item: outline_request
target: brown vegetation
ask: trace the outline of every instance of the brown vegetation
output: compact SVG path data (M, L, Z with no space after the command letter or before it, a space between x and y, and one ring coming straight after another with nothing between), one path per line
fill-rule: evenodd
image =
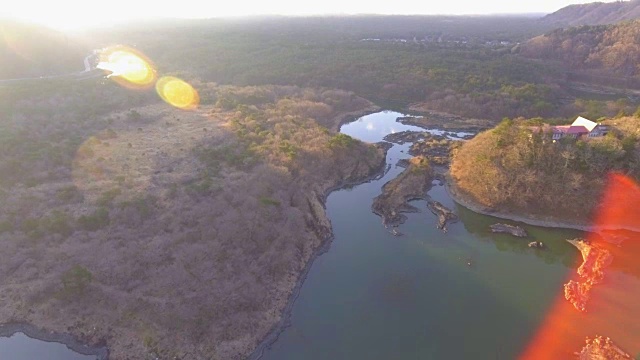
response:
M557 27L561 27L583 25L590 25L611 24L626 20L630 20L640 18L640 2L632 0L633 1L595 2L584 4L576 4L567 6L541 19L543 23L556 25Z
M492 130L484 132L467 142L455 152L451 168L451 175L458 188L475 202L489 208L536 216L550 216L559 221L566 220L584 221L588 219L599 202L607 174L612 171L619 171L636 178L640 178L640 151L638 145L637 129L633 132L625 131L626 128L637 128L640 118L624 117L604 122L613 128L609 135L600 138L552 140L549 134L532 133L529 127L540 121L506 120Z
M345 114L369 108L372 104L348 92L272 86L243 88L196 83L204 103L197 111L184 112L150 101L145 94L137 95L99 84L65 84L58 92L30 89L10 95L19 101L3 103L7 118L3 118L0 169L0 241L4 244L0 257L0 322L27 322L51 331L68 332L91 344L105 341L114 359L141 359L151 354L164 358L240 359L246 357L278 321L298 277L318 247L332 234L323 206L326 191L346 183L361 181L382 169L385 151L333 131Z
M528 57L549 60L555 60L560 61L573 71L578 70L600 70L623 77L633 77L637 78L640 74L640 68L638 62L640 55L640 41L638 34L640 27L640 20L636 20L613 25L585 26L555 30L547 34L533 38L521 46L521 54Z

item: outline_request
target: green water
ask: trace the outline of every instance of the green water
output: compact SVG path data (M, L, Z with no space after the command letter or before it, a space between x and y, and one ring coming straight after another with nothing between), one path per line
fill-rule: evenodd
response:
M332 193L327 200L327 212L332 222L335 238L328 252L315 260L294 305L289 325L261 357L268 360L301 359L513 359L518 355L534 332L554 297L561 290L565 276L578 253L565 239L581 236L579 231L550 229L521 225L530 233L530 238L524 239L490 233L488 227L499 220L474 213L454 204L443 186L435 185L428 195L458 212L461 221L450 226L446 234L436 229L436 219L427 209L424 201L412 202L423 212L409 215L406 223L399 228L405 236L395 238L382 226L380 218L371 212L372 199L380 193L381 186L403 171L394 165L399 159L407 157L408 145L396 145L389 151L387 160L392 168L382 179ZM417 129L394 122L401 113L383 112L370 115L343 127L342 132L367 141L379 141L388 132ZM527 243L535 240L544 242L547 250L528 249Z

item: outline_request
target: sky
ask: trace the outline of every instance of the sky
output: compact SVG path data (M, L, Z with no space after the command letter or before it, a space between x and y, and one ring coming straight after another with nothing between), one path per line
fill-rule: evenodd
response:
M527 1L481 0L446 0L442 1L408 0L368 0L331 0L311 1L289 0L228 0L224 1L208 0L141 1L135 0L102 0L98 1L76 0L6 0L0 8L0 18L5 17L15 18L41 24L63 30L71 30L120 22L154 18L207 18L237 16L276 15L316 15L339 14L449 14L456 15L479 14L549 13L571 4L593 2L590 0L549 0ZM613 0L603 0L608 3Z

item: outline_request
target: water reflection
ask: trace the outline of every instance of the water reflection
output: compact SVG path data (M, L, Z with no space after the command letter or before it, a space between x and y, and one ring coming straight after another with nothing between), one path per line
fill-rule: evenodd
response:
M551 304L567 273L577 252L563 241L568 237L577 237L575 232L562 230L527 227L533 238L549 245L548 251L539 253L527 247L528 241L490 233L488 227L497 220L455 207L462 220L450 226L446 235L437 229L435 216L428 212L424 201L411 202L423 212L407 214L408 220L399 229L406 236L394 237L381 224L380 218L370 212L372 199L380 194L381 187L403 170L392 165L390 170L382 179L332 193L327 200L327 212L332 222L335 238L329 250L315 261L293 306L290 324L265 353L263 359L390 359L515 358L525 345ZM395 122L400 113L383 112L367 116L342 128L343 133L370 142L376 142L392 131L416 130ZM454 204L442 186L436 186L428 193L433 199L453 208ZM399 158L407 157L406 145L395 145L388 151L387 164L395 164Z

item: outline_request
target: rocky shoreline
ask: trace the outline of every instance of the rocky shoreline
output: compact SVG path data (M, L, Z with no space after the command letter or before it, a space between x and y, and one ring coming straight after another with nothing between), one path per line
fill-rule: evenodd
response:
M399 175L384 185L382 189L382 193L374 199L371 209L375 214L380 216L385 227L396 227L403 223L407 218L404 213L418 212L419 210L407 202L418 199L424 199L434 177L434 172L428 163L428 159L421 157L413 157L409 162L409 166Z
M109 351L105 344L100 347L94 347L86 345L85 343L68 334L63 334L47 331L30 324L22 323L7 323L0 325L0 337L10 337L17 333L23 333L31 338L49 342L54 342L63 344L73 351L77 353L85 355L96 356L96 360L108 360L109 356Z
M481 214L490 216L501 219L519 222L534 226L553 228L560 228L581 230L581 231L598 233L610 230L627 230L636 232L640 232L640 228L627 226L622 224L610 224L607 226L596 226L581 222L574 222L560 221L550 218L545 218L531 214L524 214L520 215L504 212L496 209L488 208L477 203L470 199L468 195L462 194L455 184L454 180L447 174L445 184L447 192L454 202L474 212Z
M290 319L294 305L299 296L303 285L316 259L327 252L330 248L334 238L332 228L330 228L330 232L308 261L300 274L294 287L288 297L288 301L282 312L281 319L272 329L249 356L246 360L257 360L261 359L267 349L277 341L280 335L286 328L290 326ZM384 151L383 161L379 165L369 176L359 181L347 181L327 188L321 197L320 200L324 208L328 197L332 192L337 191L377 180L383 177L388 170L386 162L386 157L387 151L393 146L389 143L385 142L374 144ZM107 359L97 359L101 360Z

